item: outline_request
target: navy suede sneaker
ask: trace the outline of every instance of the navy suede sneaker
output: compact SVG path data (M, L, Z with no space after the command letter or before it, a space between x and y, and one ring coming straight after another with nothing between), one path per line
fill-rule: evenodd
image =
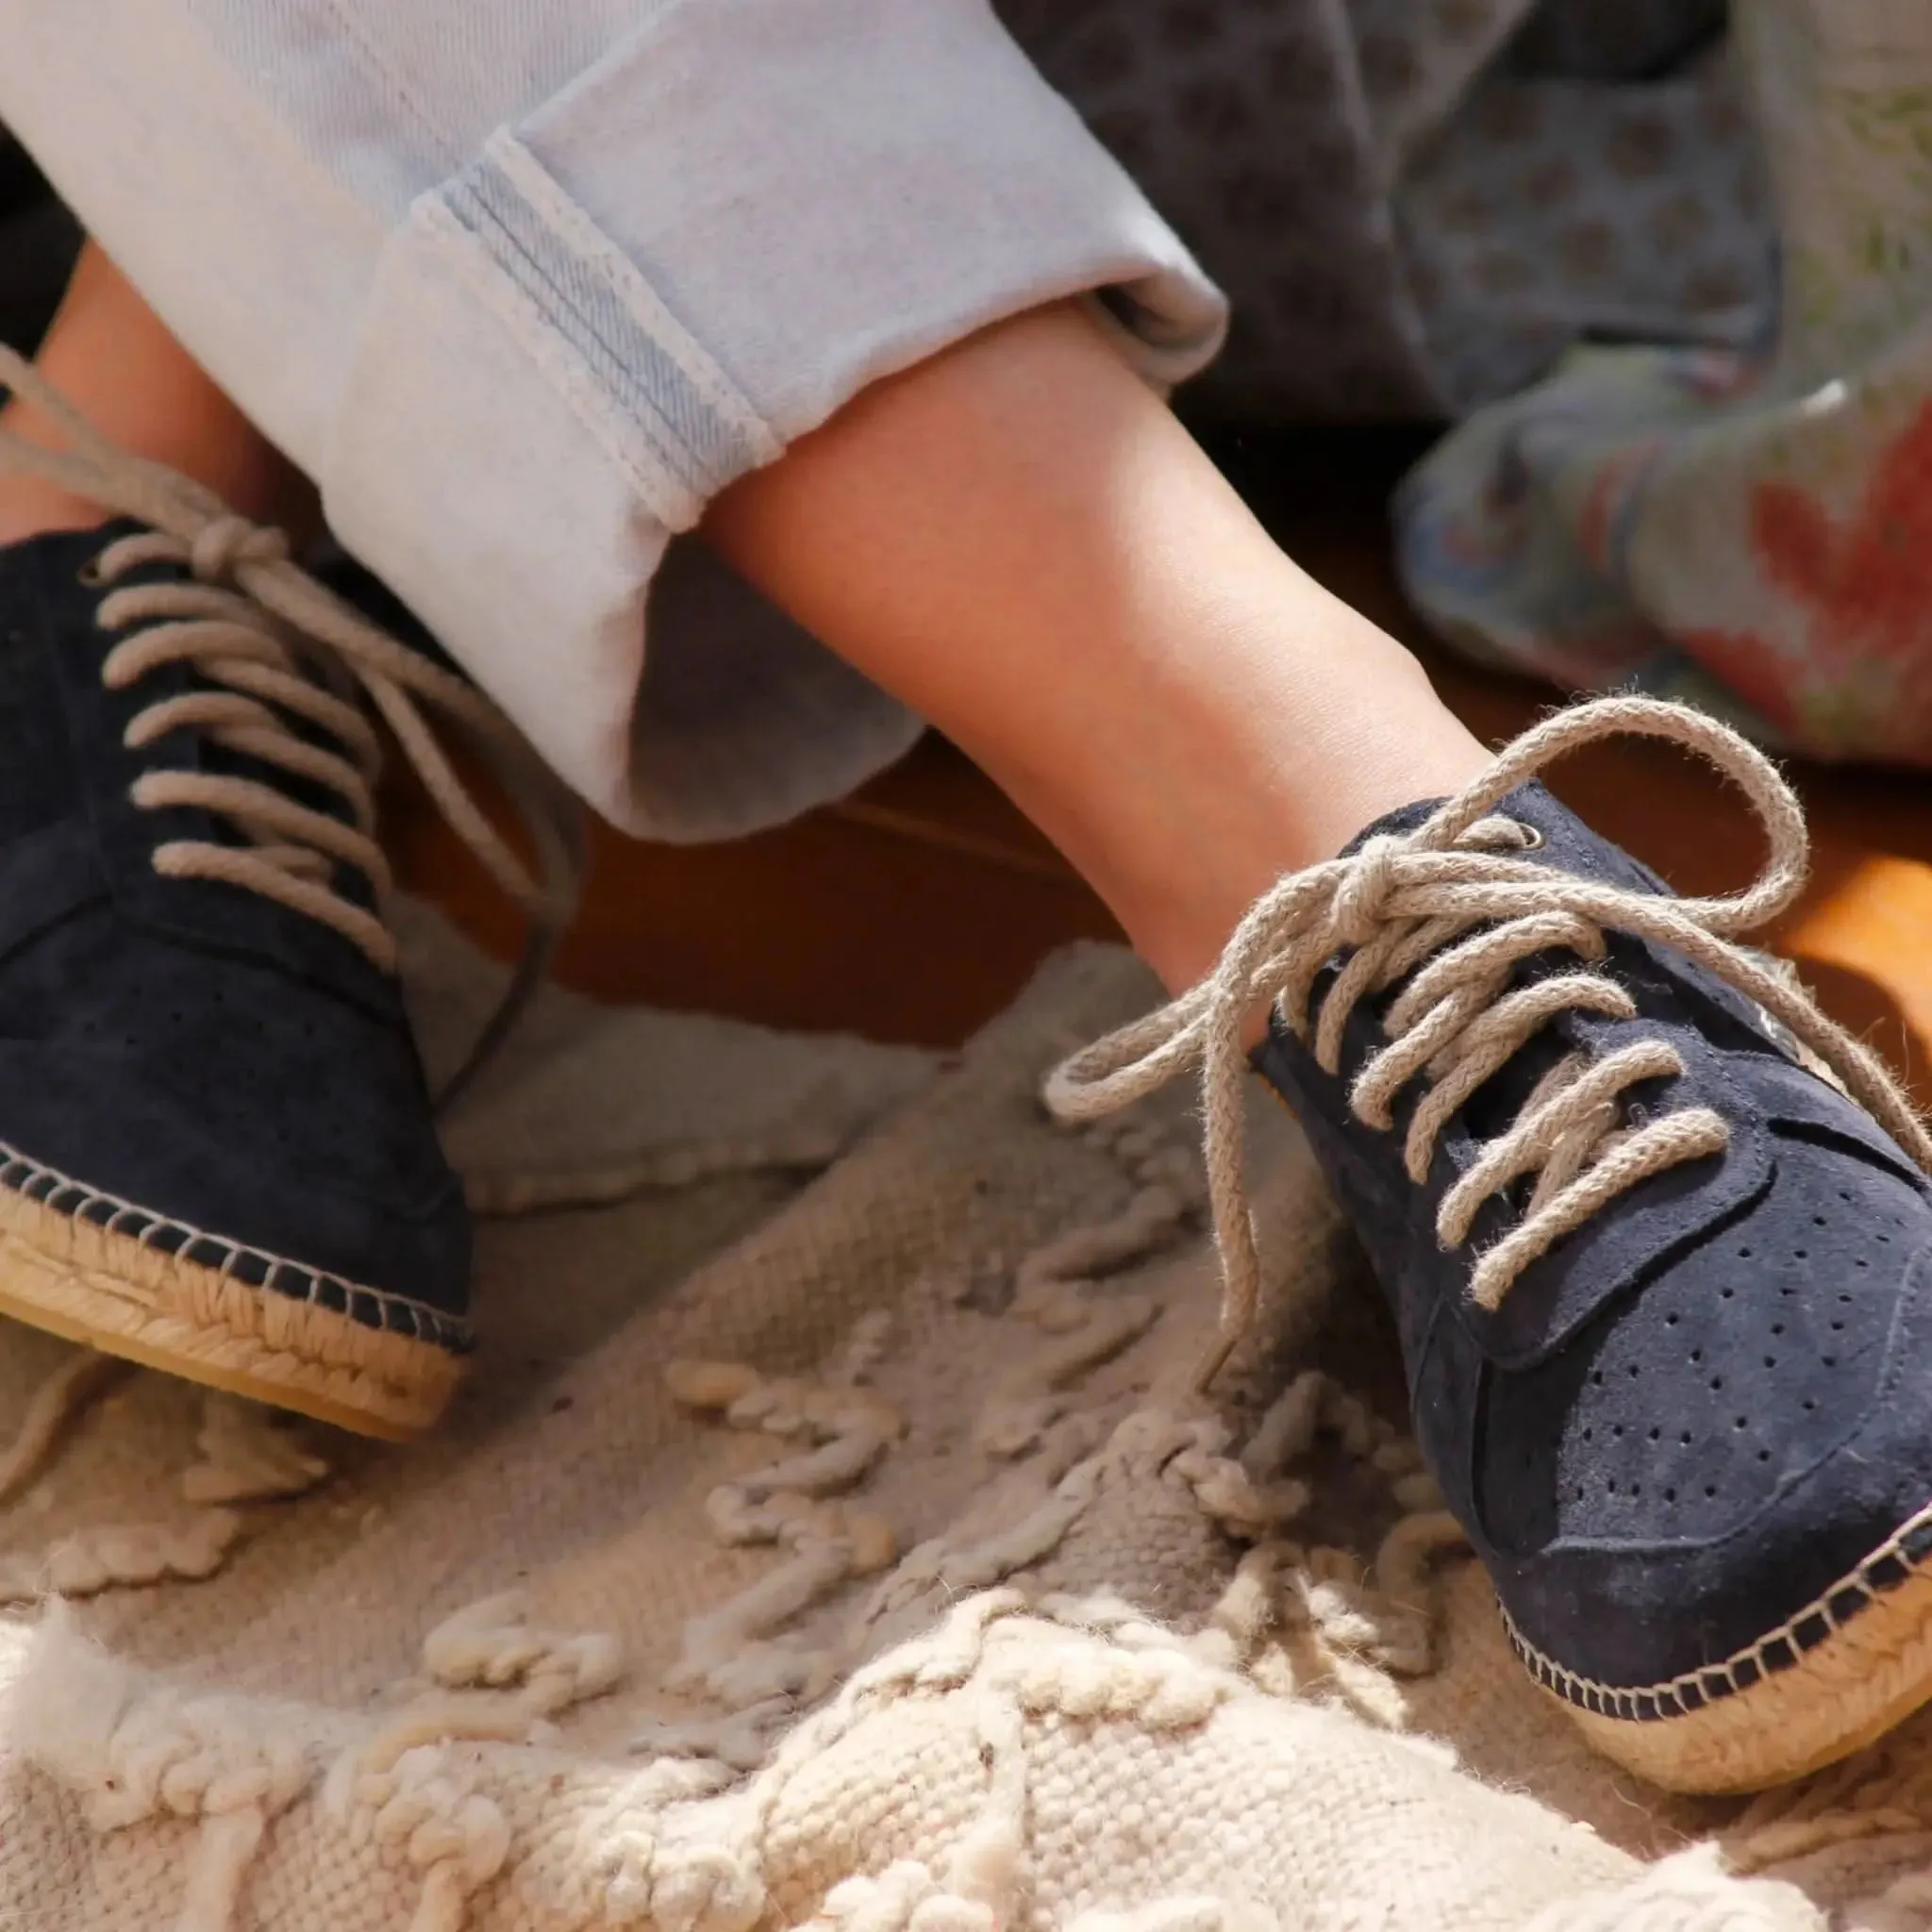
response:
M374 891L381 865L364 811L372 738L359 713L313 681L217 567L197 575L173 540L127 522L0 549L0 1312L101 1348L368 1433L404 1435L428 1424L448 1400L468 1344L469 1226L460 1190L442 1158Z
M445 1096L487 1057L567 921L578 869L578 811L498 710L433 652L409 646L291 562L282 535L243 521L195 482L116 449L14 351L0 346L0 378L65 437L58 456L0 429L0 462L42 472L121 518L91 532L48 535L0 551L0 1312L125 1357L367 1433L400 1438L428 1425L450 1399L468 1346L469 1224L460 1187L444 1161L394 974L395 943L381 913L390 879L375 829L379 742L365 711L379 710L449 823L532 922L533 941L508 996ZM523 817L537 852L535 877L468 795L431 728L429 713L462 729Z
M1164 1077L1181 1058L1206 1059L1210 1174L1235 1317L1255 1285L1238 1165L1241 1025L1264 1000L1274 1017L1254 1062L1293 1109L1365 1246L1400 1328L1416 1431L1431 1470L1493 1580L1519 1657L1607 1754L1662 1785L1699 1791L1765 1788L1834 1759L1882 1733L1932 1694L1932 1144L1891 1079L1776 969L1731 941L1795 895L1805 858L1799 808L1768 763L1724 727L1672 706L1615 699L1564 712L1517 743L1460 799L1393 813L1338 858L1284 881L1249 917L1210 985L1063 1068L1049 1096L1063 1114L1095 1113ZM1629 729L1674 739L1712 758L1753 797L1774 848L1768 874L1737 899L1687 901L1525 779L1572 743Z

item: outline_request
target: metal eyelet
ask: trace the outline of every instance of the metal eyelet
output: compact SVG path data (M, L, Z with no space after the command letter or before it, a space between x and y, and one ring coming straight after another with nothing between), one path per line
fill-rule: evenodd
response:
M1541 828L1516 821L1511 821L1522 835L1522 844L1520 849L1526 852L1541 848L1546 841Z
M75 573L76 581L84 588L94 589L104 586L107 580L103 571L101 558L97 554L79 566Z

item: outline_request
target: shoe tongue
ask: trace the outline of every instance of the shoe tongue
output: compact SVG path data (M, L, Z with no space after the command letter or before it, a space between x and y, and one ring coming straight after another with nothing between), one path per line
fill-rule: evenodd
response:
M1540 783L1533 780L1505 795L1490 815L1512 819L1538 831L1542 843L1522 857L1557 873L1645 893L1669 894L1670 889L1657 875L1593 831ZM1460 1114L1470 1132L1483 1141L1507 1130L1550 1068L1580 1043L1578 1034L1597 1030L1590 1016L1565 1013L1544 1025L1465 1103ZM1437 809L1441 801L1424 801L1403 808L1374 822L1344 848L1344 856L1358 850L1374 836L1412 831ZM1519 985L1576 969L1581 962L1566 950L1553 949L1519 963L1514 977ZM1375 1002L1378 1014L1400 991L1398 986Z
M1506 794L1487 815L1513 819L1541 834L1542 846L1524 856L1553 870L1617 886L1624 890L1668 896L1673 890L1659 875L1593 830L1551 793L1541 781L1531 780ZM1445 801L1434 798L1405 806L1373 822L1345 845L1339 857L1357 854L1372 838L1411 832L1430 818Z
M1440 798L1432 798L1404 806L1375 820L1349 840L1337 856L1342 858L1352 857L1362 849L1372 839L1411 832L1427 820L1446 800Z

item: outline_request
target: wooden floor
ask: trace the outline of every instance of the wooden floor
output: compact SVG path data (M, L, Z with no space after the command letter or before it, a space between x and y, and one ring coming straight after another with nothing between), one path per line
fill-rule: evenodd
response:
M636 845L598 828L585 912L558 964L564 982L605 998L713 1010L788 1026L858 1030L883 1039L951 1045L1003 1007L1047 951L1074 938L1116 935L1106 911L1052 850L958 752L931 738L861 793L774 833L695 851ZM1815 874L1803 904L1772 939L1800 962L1828 1008L1908 1069L1921 1104L1932 1105L1932 782L1911 774L1797 769L1815 835ZM1422 650L1447 701L1488 741L1510 737L1552 700L1547 691L1471 672L1429 646L1393 584L1383 508L1389 485L1420 445L1405 433L1357 432L1211 439L1217 454L1291 554L1342 595ZM1747 817L1715 779L1671 752L1633 744L1592 751L1556 774L1555 790L1685 891L1710 891L1743 880L1760 860ZM406 794L392 821L399 872L495 951L513 946L516 927L463 852L416 800Z

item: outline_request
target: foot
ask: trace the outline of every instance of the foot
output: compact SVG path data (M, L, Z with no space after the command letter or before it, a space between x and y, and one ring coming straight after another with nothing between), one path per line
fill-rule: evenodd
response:
M1445 806L1419 805L1372 824L1341 858L1287 879L1250 915L1210 985L1061 1071L1053 1097L1063 1112L1091 1112L1132 1096L1191 1056L1208 1063L1209 1164L1235 1313L1253 1292L1253 1258L1240 1193L1237 1086L1243 1022L1265 1000L1273 1022L1254 1062L1299 1117L1388 1293L1402 1338L1417 1434L1433 1473L1494 1582L1514 1647L1534 1677L1612 1758L1664 1786L1708 1792L1769 1787L1851 1753L1932 1696L1932 1143L1888 1074L1774 968L1731 941L1794 896L1805 863L1799 808L1768 763L1722 726L1670 706L1609 700L1560 715L1505 753L1491 773ZM1752 796L1774 846L1769 874L1737 899L1685 901L1527 780L1569 745L1622 729L1672 738L1710 758Z
M240 591L220 555L125 521L92 532L45 536L0 551L0 1311L96 1347L370 1434L403 1437L430 1424L448 1401L468 1346L469 1228L459 1186L441 1158L377 902L382 872L368 792L375 744L360 714L309 674L269 615Z

